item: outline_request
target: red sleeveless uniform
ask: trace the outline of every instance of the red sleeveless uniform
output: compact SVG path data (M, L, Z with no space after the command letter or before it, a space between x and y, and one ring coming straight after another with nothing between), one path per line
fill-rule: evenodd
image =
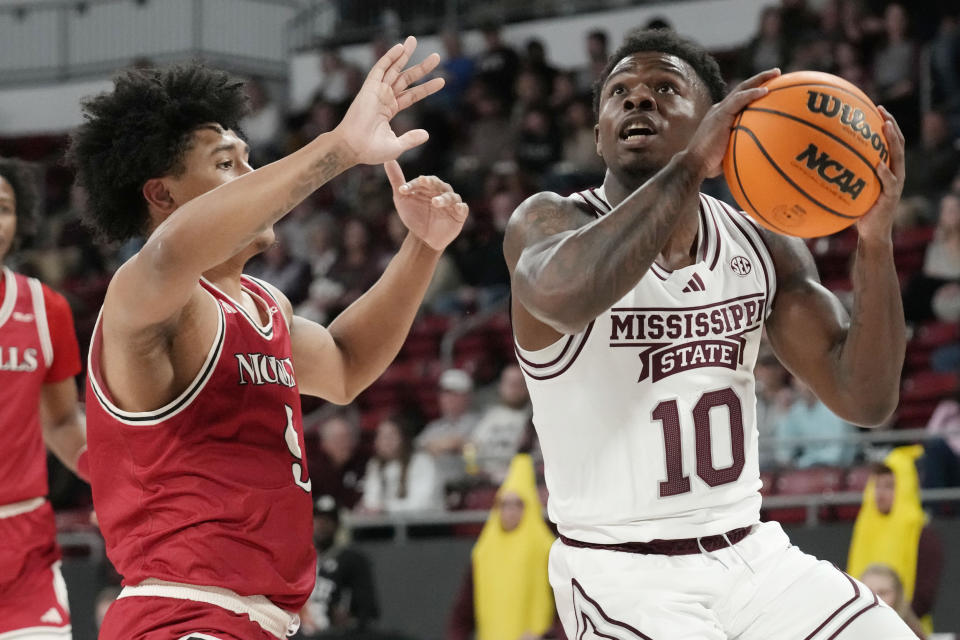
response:
M244 275L243 288L270 317L265 327L241 305L204 279L199 284L217 302L219 313L217 334L198 376L180 396L153 412L123 412L112 403L100 371L102 332L99 320L91 343L87 390L88 449L95 508L109 557L127 585L136 585L148 579L224 588L243 596L262 595L286 611L297 612L311 593L315 578L310 482L304 460L300 399L293 368L289 330L278 302L265 287ZM117 602L127 609L140 597Z
M0 453L0 546L0 633L53 632L69 635L70 625L65 588L59 569L60 550L56 542L56 529L53 512L45 497L48 492L46 458L40 414L41 395L44 385L62 382L80 372L79 352L70 311L65 299L36 280L3 268L0 272Z

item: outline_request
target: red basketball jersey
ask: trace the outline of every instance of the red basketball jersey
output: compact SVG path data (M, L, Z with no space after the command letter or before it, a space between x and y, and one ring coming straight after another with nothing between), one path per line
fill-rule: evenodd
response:
M275 297L257 281L243 276L243 288L270 317L264 327L237 302L204 279L200 284L219 306L218 332L199 374L183 393L165 406L150 412L123 412L112 403L100 372L102 332L99 319L93 334L88 371L87 430L94 505L110 559L127 584L136 585L148 578L231 589L241 595L263 595L287 611L298 611L314 588L316 556L312 544L311 485L304 460L300 399L293 368L289 330Z
M45 383L59 382L77 374L80 370L78 351L69 308L63 298L36 280L3 268L0 272L0 453L0 506L47 495L46 451L43 440L39 409L42 389Z

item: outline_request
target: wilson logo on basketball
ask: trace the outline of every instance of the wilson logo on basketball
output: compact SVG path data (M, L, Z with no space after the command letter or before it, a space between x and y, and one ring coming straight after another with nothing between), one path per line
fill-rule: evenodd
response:
M840 122L852 131L868 141L875 150L879 152L880 159L886 162L888 155L888 149L881 134L872 130L866 119L863 111L844 102L836 96L817 91L808 90L807 108L811 113L824 115L829 118L839 118Z
M849 194L855 201L865 186L865 181L855 175L852 171L833 159L825 152L820 151L815 144L809 143L807 147L794 159L798 161L805 162L806 168L814 171L824 180L828 183L837 185L842 193Z

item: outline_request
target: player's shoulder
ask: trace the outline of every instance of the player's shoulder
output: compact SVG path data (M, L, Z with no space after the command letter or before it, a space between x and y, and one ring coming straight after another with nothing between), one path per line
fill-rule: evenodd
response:
M504 247L507 258L515 261L523 247L550 236L582 227L597 218L590 207L583 199L572 196L564 196L548 191L542 191L530 196L517 207L511 216L506 229Z

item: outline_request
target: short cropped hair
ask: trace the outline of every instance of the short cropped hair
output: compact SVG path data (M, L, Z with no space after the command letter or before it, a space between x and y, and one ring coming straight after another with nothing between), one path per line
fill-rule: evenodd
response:
M593 106L595 119L599 117L599 107L603 86L615 66L623 59L636 53L652 51L676 56L689 64L707 87L712 103L720 102L726 94L726 85L716 61L703 47L673 31L661 29L639 30L630 34L619 48L612 54L602 74L596 81L593 88Z
M142 194L143 185L149 180L167 175L180 176L185 169L182 159L191 146L193 132L204 123L216 123L227 129L237 129L239 122L250 110L242 82L231 77L228 73L194 62L160 69L131 69L115 78L113 90L86 99L82 104L85 122L72 133L67 158L89 196L84 219L104 241L121 241L146 234L149 220L147 203Z
M15 158L0 158L0 176L10 184L16 199L15 213L17 217L17 231L13 248L17 247L20 239L33 233L39 218L42 199L42 194L40 184L42 174L39 166Z

